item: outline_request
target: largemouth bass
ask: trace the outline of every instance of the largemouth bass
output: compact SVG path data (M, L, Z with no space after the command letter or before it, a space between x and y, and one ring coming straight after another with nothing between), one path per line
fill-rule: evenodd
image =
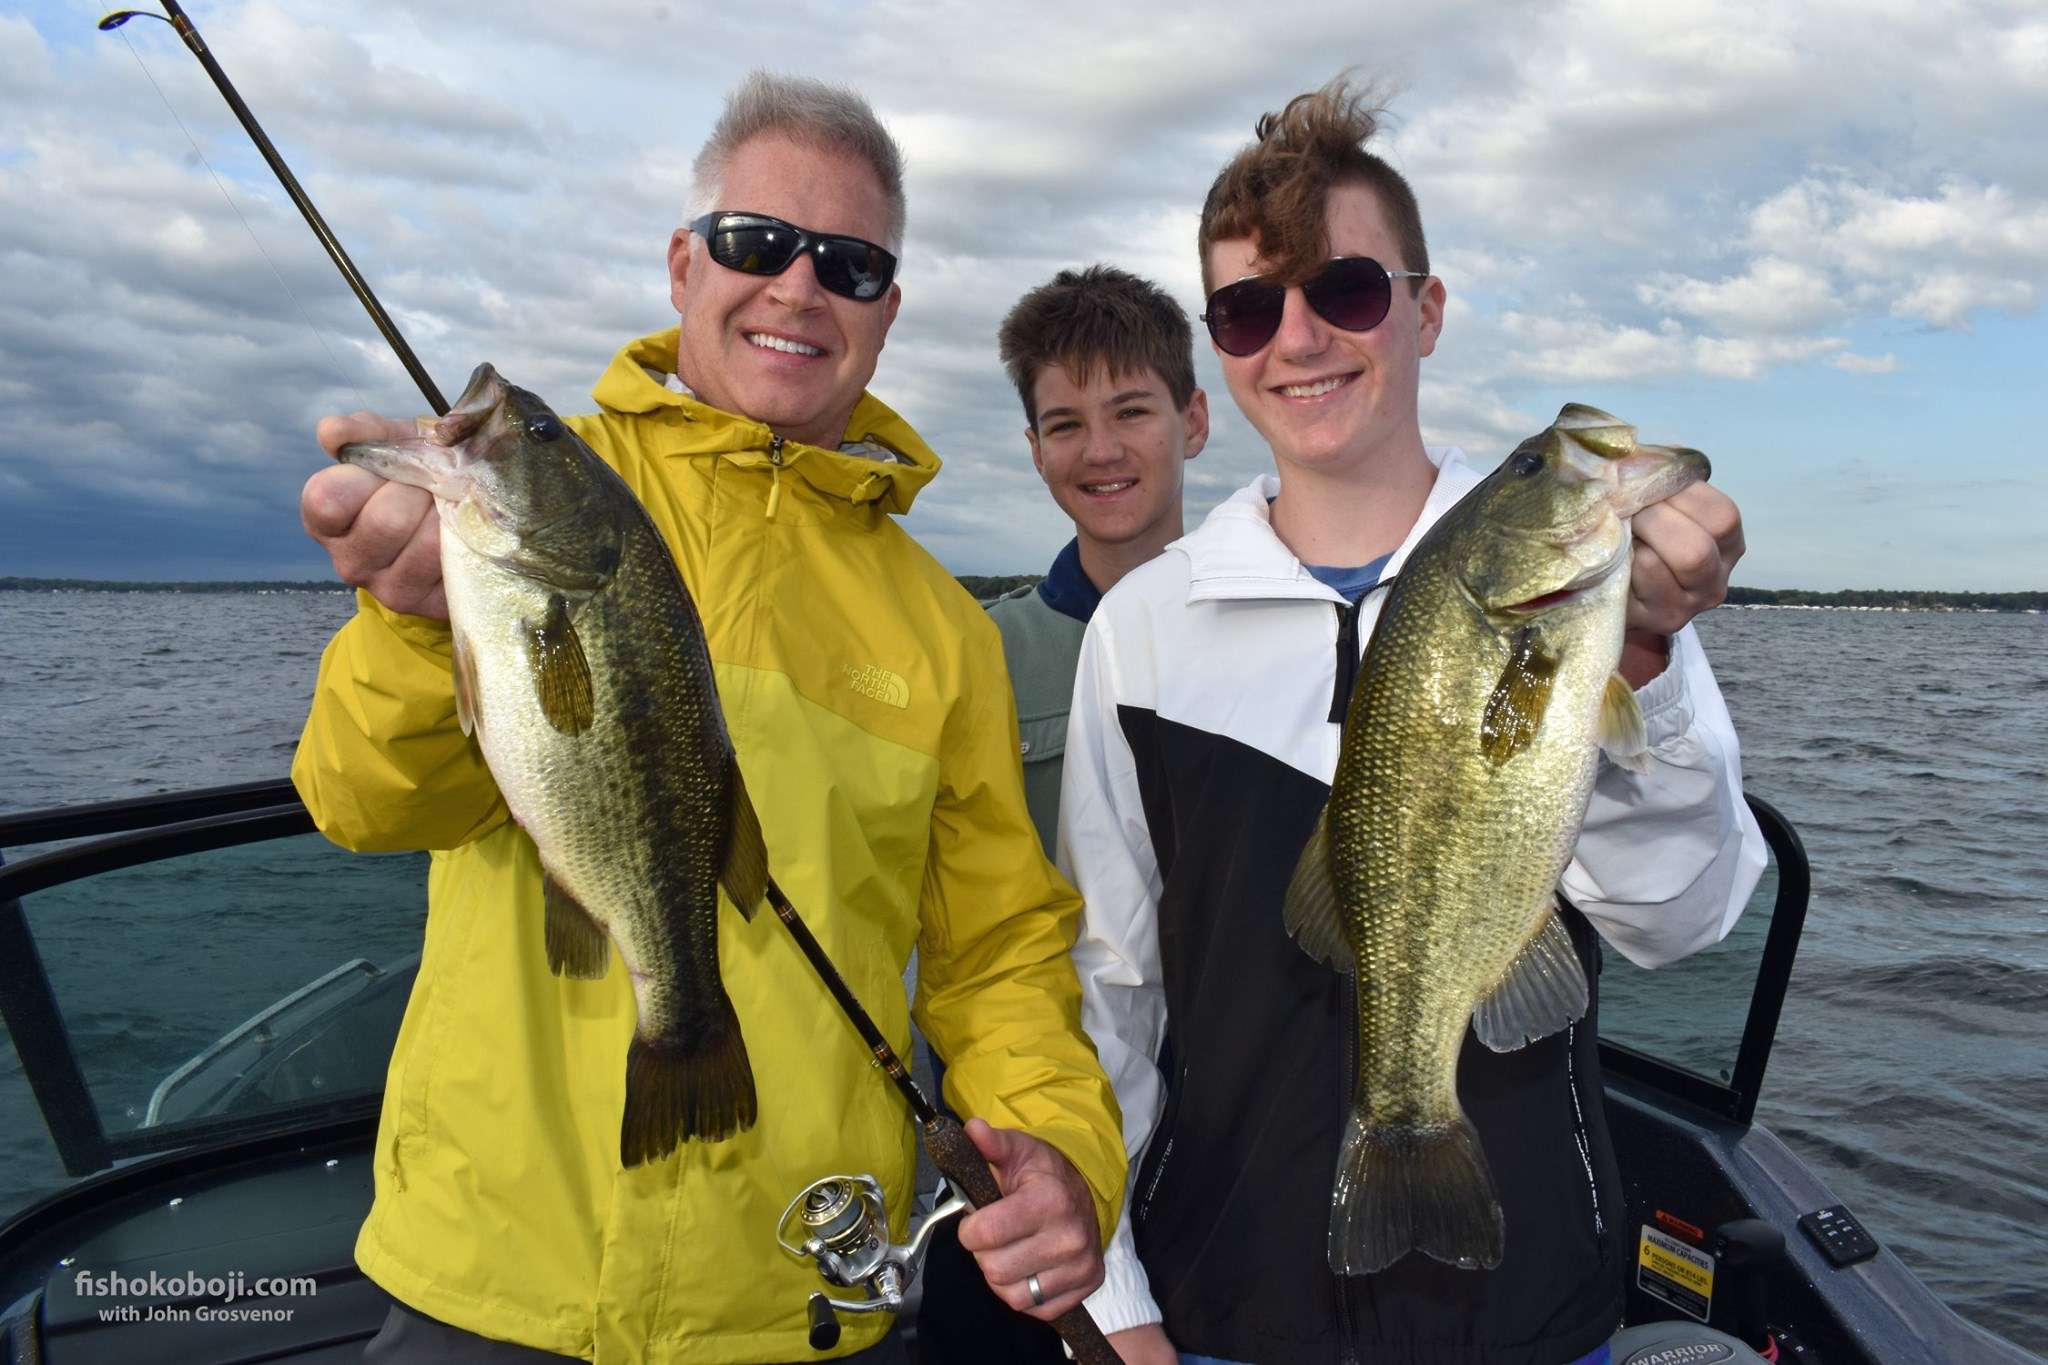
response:
M348 445L341 459L435 494L442 568L453 635L456 704L461 726L476 738L514 819L534 841L544 870L544 949L553 971L574 978L602 978L615 943L635 994L639 1016L627 1057L619 1157L629 1167L667 1154L686 1138L723 1139L753 1125L757 1095L739 1022L719 976L717 943L719 888L750 919L764 894L767 870L762 834L726 732L699 615L663 539L629 487L539 400L482 365L451 412L410 441Z
M1555 909L1555 893L1580 831L1602 749L1633 768L1647 767L1642 716L1618 668L1629 592L1632 514L1709 474L1699 452L1637 444L1633 428L1596 409L1568 404L1552 427L1526 441L1423 535L1391 588L1355 684L1330 797L1286 891L1285 922L1302 949L1356 978L1358 1070L1332 1193L1327 1260L1340 1275L1379 1271L1414 1249L1457 1267L1499 1265L1506 1232L1484 1151L1457 1097L1457 1062L1469 1022L1485 1045L1505 1053L1562 1029L1585 1013L1588 983Z

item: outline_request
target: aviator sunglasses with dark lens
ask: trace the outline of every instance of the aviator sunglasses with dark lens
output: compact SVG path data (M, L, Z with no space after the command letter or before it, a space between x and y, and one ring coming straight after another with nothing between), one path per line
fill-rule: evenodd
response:
M1428 279L1427 273L1405 270L1389 271L1370 257L1337 257L1301 286L1307 302L1324 320L1346 331L1366 332L1383 322L1391 306L1393 279ZM1202 318L1218 348L1234 357L1250 356L1266 346L1276 334L1282 321L1286 287L1259 276L1246 277L1212 292Z
M707 242L712 259L726 268L757 275L778 275L790 266L800 253L810 253L819 284L828 291L856 301L874 301L885 295L897 266L897 258L882 247L858 237L817 233L764 214L721 210L695 219L688 227Z

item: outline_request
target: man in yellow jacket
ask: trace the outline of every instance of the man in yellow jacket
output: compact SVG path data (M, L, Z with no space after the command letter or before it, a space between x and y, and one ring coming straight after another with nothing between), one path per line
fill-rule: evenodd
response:
M694 167L693 222L669 243L670 292L681 326L627 345L593 391L600 412L569 422L634 488L668 541L701 612L728 726L778 880L899 1050L909 1041L901 973L918 949L917 1021L948 1066L947 1093L993 1166L1006 1196L965 1221L960 1235L1004 1300L1049 1321L1101 1281L1101 1234L1115 1225L1125 1166L1113 1096L1082 1029L1070 949L1080 903L1042 856L1022 796L1015 715L998 635L966 593L895 522L939 464L908 424L864 391L901 298L892 278L904 223L899 153L866 104L846 90L756 74L737 90ZM301 512L361 605L327 650L293 776L322 830L348 848L434 850L421 969L391 1063L376 1153L377 1196L356 1248L363 1270L400 1301L369 1359L775 1362L810 1360L804 1308L816 1274L776 1248L776 1222L789 1197L820 1175L868 1171L882 1180L901 1236L912 1192L913 1142L902 1104L773 917L721 914L719 956L759 1082L759 1121L740 1135L622 1170L616 1139L635 1004L622 969L594 982L552 976L544 959L539 861L456 719L436 517L427 494L338 465L307 483ZM884 1318L850 1319L837 1355L902 1359ZM321 423L326 449L410 429L361 413Z

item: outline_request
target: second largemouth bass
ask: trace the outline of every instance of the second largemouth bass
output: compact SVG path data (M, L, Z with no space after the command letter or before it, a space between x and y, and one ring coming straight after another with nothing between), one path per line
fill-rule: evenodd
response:
M1359 1050L1354 1097L1333 1186L1327 1259L1340 1275L1376 1272L1414 1249L1452 1265L1493 1268L1501 1261L1505 1230L1484 1152L1457 1096L1457 1063L1469 1023L1496 1052L1517 1049L1582 1017L1588 999L1585 975L1554 909L1554 893L1579 836L1602 748L1631 767L1646 763L1643 718L1618 670L1630 583L1631 515L1709 474L1699 452L1637 444L1634 428L1590 407L1567 405L1553 426L1523 444L1425 533L1398 574L1360 667L1327 808L1305 848L1284 902L1287 928L1310 955L1356 976Z

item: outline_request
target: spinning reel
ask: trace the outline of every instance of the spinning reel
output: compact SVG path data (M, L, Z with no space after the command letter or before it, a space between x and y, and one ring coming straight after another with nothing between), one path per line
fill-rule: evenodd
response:
M927 1251L931 1233L943 1219L968 1211L974 1206L948 1184L940 1188L945 1197L927 1214L912 1221L905 1244L888 1242L888 1213L882 1187L871 1175L823 1177L806 1187L784 1209L776 1237L782 1249L796 1259L813 1261L821 1277L834 1287L864 1290L866 1298L842 1299L815 1292L808 1301L809 1341L813 1349L826 1350L837 1344L841 1332L837 1313L895 1312L900 1309Z

